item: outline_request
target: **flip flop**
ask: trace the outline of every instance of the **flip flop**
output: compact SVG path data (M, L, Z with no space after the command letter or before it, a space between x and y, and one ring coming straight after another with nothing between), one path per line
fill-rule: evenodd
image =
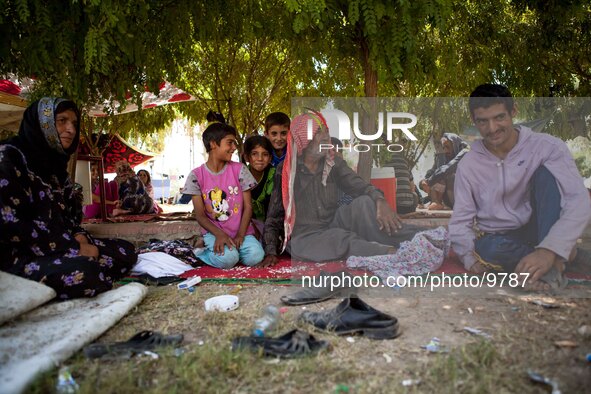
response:
M124 355L128 355L154 349L158 347L176 345L182 342L183 338L183 334L166 336L158 332L148 331L141 331L125 342L118 342L107 344L95 343L84 347L83 351L86 357L92 359L99 358L107 354L117 356Z
M568 280L565 276L563 272L559 271L554 265L546 274L544 274L540 280L550 285L551 290L561 290L565 288L568 284Z
M549 285L551 289L545 290L535 290L528 286L522 289L525 293L534 292L541 292L550 291L550 292L564 289L568 284L568 280L565 276L563 272L559 271L556 267L552 267L547 273L542 276L539 280Z
M296 329L289 332L280 337L276 338L256 337L252 336L248 337L238 337L233 339L232 344L232 350L235 351L242 349L250 350L256 352L262 351L263 356L285 358L292 358L299 357L315 353L328 348L329 344L327 341L317 340L311 335L305 331L301 331Z

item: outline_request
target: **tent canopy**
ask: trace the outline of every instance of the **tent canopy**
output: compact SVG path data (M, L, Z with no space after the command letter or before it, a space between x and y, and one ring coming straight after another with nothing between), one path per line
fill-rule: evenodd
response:
M114 173L115 169L114 164L122 160L126 160L133 167L152 159L156 154L140 150L130 144L117 134L113 135L102 134L98 137L95 133L91 144L82 136L78 151L79 154L88 155L92 155L97 150L102 153L104 169L104 173ZM91 145L97 148L92 150Z
M28 104L27 96L34 83L33 79L19 80L15 78L9 79L0 79L0 129L16 132L18 129L22 115ZM160 90L158 96L146 90L142 95L142 109L147 109L173 103L189 101L196 101L195 97L185 92L173 85L167 82L162 82L159 87ZM93 117L105 117L110 115L105 110L107 103L93 105L89 108L88 114ZM137 105L129 102L123 111L115 111L115 115L137 111L139 109ZM115 108L120 104L115 102Z

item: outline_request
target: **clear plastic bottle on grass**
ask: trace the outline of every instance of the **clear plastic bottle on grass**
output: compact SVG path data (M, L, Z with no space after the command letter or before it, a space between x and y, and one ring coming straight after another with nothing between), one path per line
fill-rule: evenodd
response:
M274 330L277 326L279 319L280 314L278 308L272 305L267 305L263 311L263 315L259 318L255 320L254 328L252 332L253 336L262 337L266 335L270 331Z
M58 376L58 381L56 387L56 393L61 394L72 394L77 393L79 389L79 385L75 381L70 372L68 367L63 366L59 369Z

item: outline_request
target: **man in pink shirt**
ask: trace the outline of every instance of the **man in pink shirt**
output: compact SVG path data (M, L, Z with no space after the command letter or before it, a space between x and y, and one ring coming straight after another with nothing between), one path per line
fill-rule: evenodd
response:
M516 108L510 92L504 85L485 84L478 87L471 94L469 106L472 118L482 137L474 143L458 166L454 191L456 199L449 229L453 248L469 271L480 273L491 269L528 275L527 286L534 290L546 290L563 286L565 282L562 272L570 261L588 259L588 252L576 249L576 243L591 219L591 200L566 144L559 139L547 134L537 133L526 127L513 125Z

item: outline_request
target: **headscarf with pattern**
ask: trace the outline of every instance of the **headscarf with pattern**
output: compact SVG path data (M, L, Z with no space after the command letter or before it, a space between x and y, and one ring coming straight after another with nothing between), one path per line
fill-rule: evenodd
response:
M464 149L469 147L470 146L457 135L458 134L452 133L444 133L442 137L442 139L446 139L450 141L452 144L452 150L453 150L451 158L445 160L448 162L455 157Z
M115 163L114 166L116 170L117 176L113 179L120 185L128 180L128 179L137 177L137 175L127 160L122 160Z
M315 136L320 128L328 128L326 121L320 112L310 110L310 112L296 116L291 122L290 129L287 140L287 147L285 159L283 163L282 178L282 198L285 211L284 232L285 234L283 246L284 251L291 236L295 222L296 214L296 206L294 198L294 184L298 157L302 155L304 151L311 141L308 138L308 127L310 126L312 130L312 138ZM327 180L331 170L334 165L334 151L327 149L322 176L322 185L326 186Z
M80 134L80 113L74 102L61 98L45 97L34 102L25 110L17 136L3 142L15 146L24 154L29 170L41 178L45 182L52 185L57 181L59 186L63 186L68 176L67 165L71 155L77 150ZM63 149L56 126L55 118L57 114L71 109L76 113L78 120L75 137L69 148Z

